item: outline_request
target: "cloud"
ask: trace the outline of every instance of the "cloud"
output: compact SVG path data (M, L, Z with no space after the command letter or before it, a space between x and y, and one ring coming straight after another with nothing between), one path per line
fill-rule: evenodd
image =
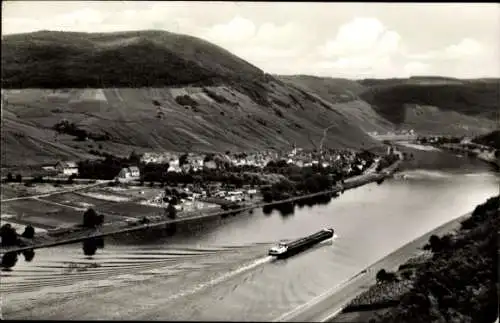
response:
M477 57L480 56L486 52L485 47L481 43L474 39L468 38L464 38L458 43L449 45L440 49L428 51L423 53L409 54L408 57L412 59L425 60L457 60Z
M395 31L389 29L382 22L375 18L371 17L358 17L342 25L334 38L317 47L317 52L322 59L315 64L316 69L323 69L328 71L332 74L341 75L349 74L358 76L363 75L377 74L388 75L396 70L394 59L400 53L401 49L400 43L401 39L400 35Z
M403 69L409 75L407 76L423 75L428 73L430 65L428 64L417 61L411 61L405 65Z
M220 43L227 44L231 44L245 42L255 35L256 31L256 28L252 21L239 16L235 16L232 20L225 24L218 24L208 29L202 36L208 40Z
M340 27L335 39L327 41L324 45L320 46L319 51L325 57L330 57L355 56L364 57L378 55L390 55L398 50L400 38L401 38L397 32L389 30L378 20L374 18L356 18Z
M446 57L450 59L454 59L481 55L483 53L484 49L481 43L473 39L465 38L459 43L455 45L451 45L447 47L444 51Z
M275 72L276 68L277 60L292 60L296 59L304 47L299 40L303 37L304 32L292 23L283 24L281 25L265 22L258 26L252 21L241 16L237 15L227 22L207 28L197 35L202 38L221 46L248 61L267 71Z

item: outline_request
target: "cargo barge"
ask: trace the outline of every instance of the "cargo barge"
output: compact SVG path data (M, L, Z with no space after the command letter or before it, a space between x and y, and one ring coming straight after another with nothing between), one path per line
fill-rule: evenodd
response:
M273 247L269 250L268 255L273 256L279 259L287 258L307 249L318 243L328 239L332 238L334 234L334 228L326 228L311 235L294 241L288 242L282 242L277 246Z

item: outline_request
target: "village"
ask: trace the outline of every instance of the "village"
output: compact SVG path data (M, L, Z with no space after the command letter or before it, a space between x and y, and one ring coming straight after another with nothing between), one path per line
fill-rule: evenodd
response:
M348 150L309 151L294 147L290 151L249 153L202 154L196 153L152 152L139 155L132 152L128 158L108 157L100 161L60 161L53 165L45 165L31 176L9 173L2 181L2 221L21 231L25 225L33 226L36 232L62 232L82 223L82 214L91 209L104 216L106 223L126 223L134 225L155 219L176 219L258 204L264 200L262 191L281 181L288 180L297 174L321 172L334 179L333 183L374 170L382 157L371 153ZM394 154L392 148L388 147L385 157Z

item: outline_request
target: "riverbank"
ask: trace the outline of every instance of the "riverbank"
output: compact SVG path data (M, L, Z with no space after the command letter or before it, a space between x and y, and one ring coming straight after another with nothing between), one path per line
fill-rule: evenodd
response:
M152 228L173 225L180 222L194 221L218 216L222 217L233 214L251 210L257 208L293 202L325 195L330 194L337 194L345 190L351 189L365 185L369 183L381 181L395 173L403 160L399 160L379 173L368 173L347 179L342 187L338 187L332 190L315 193L267 203L258 203L226 211L217 211L203 214L200 212L192 212L176 219L167 219L166 221L164 216L148 217L149 223L137 223L133 225L124 221L104 224L102 227L95 229L87 229L83 230L76 227L65 229L65 232L59 233L56 237L49 232L45 234L36 236L33 240L24 239L25 246L19 247L6 247L0 248L0 254L11 252L18 252L26 250L51 247L65 244L78 242L95 237L101 237L109 235L130 232Z
M435 321L440 317L446 321L458 318L469 322L467 315L474 321L483 315L495 317L494 304L484 304L492 301L491 296L497 289L492 282L497 271L493 269L495 253L496 232L494 228L498 226L498 196L480 205L472 212L440 227L415 241L422 247L429 236L429 243L423 248L411 251L409 245L402 247L409 253L413 252L412 256L405 261L401 258L392 266L376 267L379 281L368 289L359 293L340 313L327 321L332 322L399 322L418 314L422 321L430 322ZM378 270L385 269L389 274L381 275ZM484 277L470 280L471 275ZM424 306L425 310L418 311L418 306ZM439 308L429 309L439 303ZM398 265L397 271L390 273ZM375 276L374 268L369 268ZM372 285L377 277L372 277ZM432 297L428 294L432 289ZM395 258L392 254L387 257ZM443 310L443 305L448 310Z

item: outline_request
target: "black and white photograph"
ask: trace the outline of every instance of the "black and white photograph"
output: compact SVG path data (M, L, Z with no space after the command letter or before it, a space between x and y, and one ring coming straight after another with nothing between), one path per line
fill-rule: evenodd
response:
M499 323L500 161L500 3L213 1L24 1L2 0L1 115L0 320L59 320L239 322Z

